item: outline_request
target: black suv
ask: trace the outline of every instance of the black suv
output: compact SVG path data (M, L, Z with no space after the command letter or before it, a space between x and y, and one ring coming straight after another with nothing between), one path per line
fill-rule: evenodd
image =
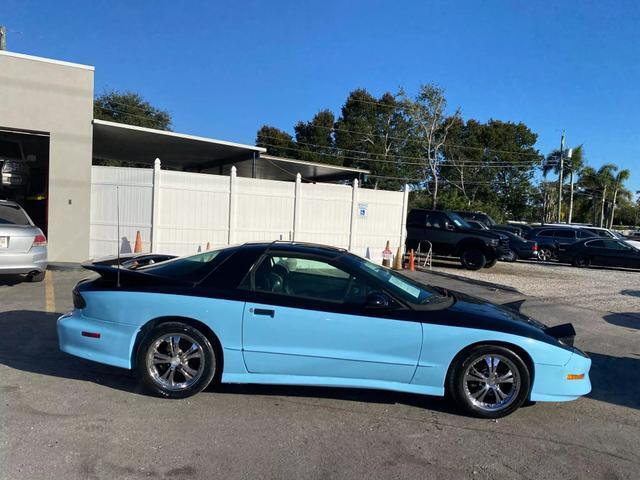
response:
M406 244L407 250L412 249L417 250L420 245L420 251L427 252L428 246L427 241L431 243L434 255L459 257L463 266L471 270L492 267L500 257L508 253L508 239L499 233L483 230L475 230L461 217L454 212L417 209L412 209L409 213L407 219L407 237Z

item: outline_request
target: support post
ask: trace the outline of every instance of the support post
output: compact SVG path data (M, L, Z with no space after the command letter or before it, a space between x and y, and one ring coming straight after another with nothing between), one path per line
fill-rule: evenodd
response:
M351 252L355 242L356 229L357 223L356 221L357 217L357 212L358 192L359 184L358 179L354 179L352 189L352 200L351 213L350 226L348 248Z
M159 232L160 190L161 164L161 160L157 157L154 162L152 193L152 207L151 230L151 252L157 253L159 248Z
M406 237L406 222L408 211L409 184L405 184L404 187L402 209L402 214L400 224L400 244L399 246L402 250L404 252L405 241Z
M300 210L301 180L302 178L300 173L297 173L296 176L294 194L293 222L293 231L291 240L295 242L298 238L298 236L300 221Z
M229 192L229 207L228 230L228 244L233 244L235 241L236 220L237 200L237 194L236 190L237 182L236 183L237 175L237 170L234 165L231 169L230 177Z

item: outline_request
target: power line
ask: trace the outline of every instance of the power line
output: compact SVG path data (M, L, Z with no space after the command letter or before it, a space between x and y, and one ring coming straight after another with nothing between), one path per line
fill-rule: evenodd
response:
M340 151L351 152L356 154L382 156L388 158L390 157L402 159L420 160L423 163L419 164L423 166L426 159L422 157L394 154L390 155L381 153L369 152L338 147L334 147ZM516 165L520 164L524 166L539 162L532 162L521 160L514 162L509 162L505 160L498 160L494 162L509 165ZM322 145L303 142L295 141L295 145L302 145L319 148L333 148ZM468 160L460 163L468 163L485 164L490 163L495 160ZM270 144L262 142L263 145L268 145L279 148L288 149L295 149L295 147L282 146L275 144ZM266 138L276 140L280 138L268 135L260 135L261 138ZM376 159L370 159L368 160L383 161ZM322 153L320 152L312 152L315 153ZM542 163L544 160L540 160Z
M280 145L272 144L264 142L260 142L262 146L277 148L316 155L320 155L338 159L358 161L364 163L370 163L375 162L384 163L388 163L396 165L413 165L422 167L426 167L426 158L423 163L413 162L400 162L392 160L386 160L347 156L341 155L337 153L319 152L293 147L283 147ZM484 167L507 168L518 168L523 169L529 167L534 167L534 165L527 163L512 163L504 161L495 162L487 161L468 161L455 164L447 163L446 161L441 163L442 166L455 166L468 167L473 166Z

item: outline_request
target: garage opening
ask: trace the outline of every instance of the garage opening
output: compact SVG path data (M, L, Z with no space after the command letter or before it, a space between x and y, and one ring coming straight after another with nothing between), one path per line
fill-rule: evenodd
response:
M47 235L48 220L49 150L50 139L48 133L28 131L4 127L0 127L0 199L4 199L16 201L24 208L35 224Z

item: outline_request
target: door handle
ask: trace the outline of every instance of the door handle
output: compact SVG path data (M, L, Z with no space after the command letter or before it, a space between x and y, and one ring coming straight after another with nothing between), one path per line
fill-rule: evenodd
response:
M260 309L256 308L253 313L256 315L269 316L273 318L275 314L275 310L271 309Z

